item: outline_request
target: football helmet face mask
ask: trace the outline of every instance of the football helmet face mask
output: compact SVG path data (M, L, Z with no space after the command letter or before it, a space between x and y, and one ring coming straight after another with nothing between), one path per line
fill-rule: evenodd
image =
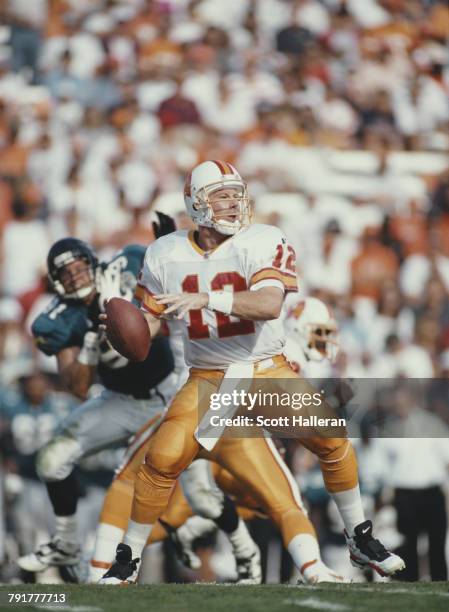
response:
M47 258L48 276L51 284L57 294L65 299L76 300L82 300L88 297L96 288L96 278L99 262L97 257L89 245L80 240L73 238L66 238L56 242L51 248Z
M312 361L321 361L327 358L333 363L337 356L339 348L338 326L330 309L321 300L312 297L308 297L289 312L286 323L288 331L300 344L307 358Z
M246 184L233 166L226 162L216 160L204 162L195 167L187 177L184 190L184 199L188 214L197 226L211 227L223 235L234 235L241 229L248 226L251 221L252 212ZM221 205L225 203L229 202L229 206Z

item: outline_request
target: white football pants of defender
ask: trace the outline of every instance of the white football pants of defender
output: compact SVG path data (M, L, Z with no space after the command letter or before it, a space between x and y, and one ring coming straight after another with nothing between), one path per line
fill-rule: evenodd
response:
M59 426L54 438L39 451L36 463L37 472L41 480L48 482L63 480L68 477L79 460L107 448L117 448L127 445L130 438L150 419L158 415L162 415L168 402L176 390L177 376L171 374L152 391L149 399L137 399L130 395L123 394L105 389L100 395L92 398L80 405L65 418Z
M221 514L223 510L224 500L224 494L215 482L211 468L211 464L208 460L202 459L197 459L181 474L180 480L184 495L195 514L208 519L217 519Z

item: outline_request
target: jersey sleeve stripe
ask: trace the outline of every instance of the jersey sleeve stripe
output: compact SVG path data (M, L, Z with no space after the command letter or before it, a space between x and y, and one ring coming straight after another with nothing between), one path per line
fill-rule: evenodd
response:
M284 272L271 268L266 268L259 271L252 275L249 285L250 287L260 281L270 279L281 281L287 291L297 291L298 289L297 279L296 275Z
M143 300L144 293L144 289L141 285L137 284L134 291L134 298L141 301Z
M150 305L148 303L148 298L144 298L146 299L141 302L141 308L142 308L154 316L158 318L162 313L164 311L161 311L157 310ZM159 307L161 305L154 303L155 306Z
M158 304L155 299L152 293L145 287L141 285L136 285L135 295L141 302L142 307L149 312L155 316L159 317L165 309L165 305Z

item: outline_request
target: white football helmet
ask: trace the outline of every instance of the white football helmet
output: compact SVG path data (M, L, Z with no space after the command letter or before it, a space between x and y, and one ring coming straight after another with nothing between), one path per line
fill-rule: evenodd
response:
M335 361L339 348L338 329L336 321L331 310L325 303L318 299L313 297L307 297L305 300L300 302L289 311L285 322L287 333L299 342L307 358L313 361L320 361L327 357L331 362Z
M244 227L248 226L251 220L251 206L247 191L247 186L235 168L229 163L217 160L203 162L195 167L186 179L184 191L184 199L188 214L196 225L210 227L225 235L233 235ZM233 221L224 219L229 213L225 210L214 214L209 198L211 194L222 189L237 189L233 202L239 202L239 217Z

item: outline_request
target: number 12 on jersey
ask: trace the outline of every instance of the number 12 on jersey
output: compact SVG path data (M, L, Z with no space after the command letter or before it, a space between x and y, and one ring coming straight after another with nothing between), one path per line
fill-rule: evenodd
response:
M217 324L217 333L219 338L227 338L238 335L250 334L255 332L255 326L253 321L240 319L232 322L230 316L223 313L215 312ZM211 283L211 291L223 290L225 286L232 285L234 292L247 290L246 280L239 273L234 271L217 273ZM204 339L210 337L209 327L204 321L201 309L189 310L190 323L188 326L189 339ZM197 274L192 274L187 276L182 283L182 290L187 293L199 293L199 280Z

